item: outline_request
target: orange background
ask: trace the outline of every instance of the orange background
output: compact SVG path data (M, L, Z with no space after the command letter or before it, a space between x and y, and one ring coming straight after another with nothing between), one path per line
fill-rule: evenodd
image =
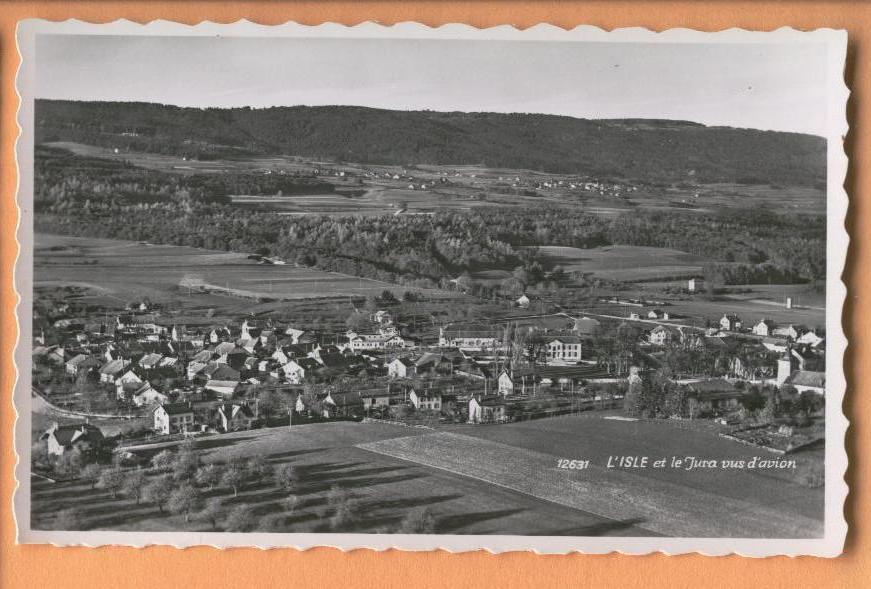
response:
M868 530L871 519L867 496L867 462L856 450L871 447L867 413L871 406L858 385L869 377L867 311L868 303L857 295L861 287L870 288L867 253L861 236L870 234L871 219L859 195L871 191L871 173L856 164L869 161L871 109L864 101L871 91L871 3L826 1L738 2L715 0L692 2L637 1L587 2L307 2L148 2L144 1L38 2L0 0L0 200L2 227L0 234L0 347L0 588L83 587L191 588L291 586L296 587L467 587L564 587L577 585L635 587L868 587L871 583L871 547ZM846 82L852 91L849 107L851 130L846 143L852 162L847 188L852 200L847 225L853 239L844 279L850 289L843 324L851 344L845 362L849 391L844 408L853 425L846 436L851 465L847 476L852 489L845 508L851 525L845 555L837 559L797 558L744 559L739 557L665 556L538 556L526 553L504 554L470 553L458 555L360 551L345 553L330 548L307 551L238 549L223 552L210 548L175 549L166 547L89 549L15 545L11 510L14 476L12 391L15 375L12 353L16 334L12 269L17 251L14 235L16 224L14 142L17 136L14 76L19 62L14 37L16 21L33 17L61 20L73 17L97 23L120 18L141 22L164 18L192 24L204 19L227 23L244 18L268 25L293 20L310 25L332 20L350 25L369 19L385 24L414 20L433 26L456 21L483 27L508 23L524 28L543 21L566 27L584 23L603 27L644 26L659 30L675 27L715 30L733 27L768 30L788 25L801 29L827 27L848 29L850 41Z

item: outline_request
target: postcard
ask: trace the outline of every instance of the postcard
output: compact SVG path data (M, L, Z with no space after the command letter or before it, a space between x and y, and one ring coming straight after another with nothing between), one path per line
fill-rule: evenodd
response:
M649 554L840 555L846 534L844 333L841 325L847 245L845 32L832 30L760 32L532 27L479 29L465 25L298 25L50 22L30 19L19 24L19 240L16 423L18 542L64 545L334 547Z

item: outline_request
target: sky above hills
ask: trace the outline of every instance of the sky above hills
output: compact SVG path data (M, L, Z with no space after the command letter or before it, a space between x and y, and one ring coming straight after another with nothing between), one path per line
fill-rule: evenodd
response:
M37 41L36 98L151 102L200 107L311 105L341 104L407 110L530 112L589 118L656 118L689 120L702 123L826 135L826 53L820 45L646 44L356 39L328 39L40 35Z

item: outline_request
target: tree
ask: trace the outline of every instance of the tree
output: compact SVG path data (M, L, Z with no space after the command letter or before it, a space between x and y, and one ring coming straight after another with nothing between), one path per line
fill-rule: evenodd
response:
M53 524L53 529L63 531L80 531L83 527L83 523L82 518L78 510L74 508L66 508L56 513Z
M102 471L102 467L96 463L92 463L87 465L81 470L80 475L81 479L89 482L92 490L94 489Z
M221 467L213 463L197 468L197 470L194 478L196 484L206 487L210 492L217 483L221 480L222 472Z
M163 509L171 494L175 487L174 484L169 476L163 475L151 480L145 488L143 495L146 500L156 505L161 513L163 513Z
M113 499L117 498L117 493L122 487L125 481L125 473L120 467L112 467L102 471L96 484L97 487L111 492Z
M217 497L214 497L207 500L203 508L198 515L199 519L209 522L214 530L217 530L218 520L219 522L222 512L222 503L221 499Z
M151 464L154 469L158 471L168 471L172 466L174 459L174 455L172 451L168 450L163 450L152 457Z
M271 463L261 455L250 457L246 465L247 477L250 479L255 481L259 484L273 475L274 469Z
M242 465L235 461L229 463L222 473L220 481L222 485L232 489L234 498L238 496L238 491L241 486L246 480L247 476L246 469L242 467Z
M407 534L431 534L435 532L435 519L426 507L410 511L401 522L399 528L398 533Z
M177 481L190 481L195 474L199 466L199 456L194 449L192 442L181 445L179 450L172 463L171 469L173 478Z
M382 303L388 304L397 302L396 298L392 291L386 289L382 291L382 292L379 298Z
M195 511L199 510L202 504L202 500L198 489L190 483L184 483L169 494L168 507L171 512L176 515L183 514L186 523L190 517Z
M248 532L253 528L254 518L253 510L247 505L237 505L228 515L224 527L226 532Z
M329 519L330 528L334 531L343 531L348 529L355 521L357 517L357 505L355 500L351 496L349 492L334 484L327 496L327 500L328 508L332 514Z
M299 500L297 496L293 494L289 494L284 500L284 506L288 516L292 515L295 511L299 504Z
M357 331L365 330L369 326L369 321L366 315L353 310L345 320L346 325L350 330Z
M275 472L275 480L277 484L285 490L289 490L293 488L295 481L296 475L294 467L291 464L287 463L278 467Z
M139 505L144 492L144 486L146 477L143 471L137 469L129 471L125 474L122 489L125 495L134 497L137 505Z
M260 391L259 395L258 406L259 413L267 420L273 414L283 412L284 406L283 399L280 394L274 389L268 388Z

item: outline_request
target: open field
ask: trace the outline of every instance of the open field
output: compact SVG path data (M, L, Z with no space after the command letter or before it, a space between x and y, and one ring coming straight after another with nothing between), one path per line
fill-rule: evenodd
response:
M708 321L715 321L727 313L738 314L747 329L762 319L769 319L780 325L805 325L811 328L819 327L825 329L824 295L816 292L806 285L745 285L731 288L750 291L718 295L709 300L705 294L675 296L658 290L655 285L645 284L635 289L615 293L624 298L653 299L667 304L662 308L670 313L672 320L703 328ZM621 317L628 317L630 313L645 313L654 306L638 307L599 302L594 302L566 310L572 313L590 313ZM793 296L797 306L787 310L784 302L786 294Z
M181 174L213 174L232 173L309 175L320 169L336 173L345 172L346 176L322 176L336 187L337 194L270 197L239 195L233 197L234 204L287 214L373 215L395 213L399 203L407 204L407 214L425 214L440 210L468 210L476 206L539 207L547 204L582 208L592 213L609 216L636 209L679 210L709 213L724 208L767 208L817 214L825 214L825 192L817 188L735 184L708 184L662 187L635 181L625 181L635 189L614 195L569 188L571 184L581 181L577 176L547 173L528 169L491 168L479 165L415 165L408 168L392 165L365 165L356 163L324 161L290 155L262 155L203 161L186 159L180 156L124 151L72 142L49 142L44 145L68 150L78 155L124 161L145 168ZM364 176L371 171L379 173L377 177ZM409 189L409 183L418 183L414 190ZM420 183L427 183L427 189L420 189Z
M394 531L408 512L425 506L435 518L435 533L563 535L667 535L809 537L822 531L823 490L797 486L781 471L644 469L631 472L604 468L608 455L687 456L722 459L774 456L697 431L683 431L661 424L605 420L594 416L548 419L500 426L456 426L440 432L385 425L342 422L248 431L200 439L196 446L204 462L222 462L234 457L264 456L275 466L289 462L297 471L295 511L286 510L286 493L269 482L245 486L235 498L228 489L217 487L204 496L221 498L226 511L241 503L253 507L255 529L294 532L329 531L326 495L337 484L354 498L357 516L345 531L377 533ZM121 496L113 500L110 494L78 481L56 483L33 481L34 527L51 527L55 511L78 506L86 529L210 531L212 524L194 518L186 524L181 517L159 512L156 506ZM590 469L569 471L555 468L558 457L591 460Z
M289 532L331 531L326 496L334 484L348 491L355 501L355 521L342 531L369 533L395 532L403 518L411 511L426 507L435 518L435 533L454 534L604 535L650 535L630 521L616 521L544 501L474 479L410 463L356 448L357 445L427 432L396 426L342 422L241 432L197 441L205 462L225 460L230 457L265 456L274 466L291 463L297 471L297 481L292 492L297 498L296 509L289 513L284 501L288 493L268 483L245 486L235 498L227 488L216 488L204 495L221 498L226 512L238 505L250 505L254 511L255 530ZM187 524L182 517L160 512L156 506L121 496L113 500L111 494L78 481L53 484L34 479L32 513L34 528L51 528L55 511L71 507L81 511L84 529L212 531L211 523L194 518Z
M670 471L670 479L649 476L646 469L627 471L606 468L607 456L591 458L591 466L582 470L557 469L557 459L567 456L587 460L590 454L572 451L572 445L563 448L558 435L541 446L549 446L550 454L531 450L525 438L512 436L505 444L461 434L441 433L363 444L365 449L470 477L572 508L584 510L615 521L632 521L645 530L669 536L704 537L799 537L820 534L822 527L821 522L743 494L741 497L729 496L712 484L710 489L681 480L693 474L677 470ZM686 454L653 454L636 443L627 456L651 456L655 458ZM705 456L721 458L716 449L709 448ZM741 473L718 472L719 478L725 479ZM782 493L782 484L772 486ZM745 492L754 487L742 486ZM625 428L627 422L618 422Z
M586 249L558 246L544 246L537 249L555 265L562 267L567 272L577 272L590 273L601 278L628 282L685 276L690 277L701 274L704 258L673 249L636 246L616 245Z
M35 239L35 287L73 285L88 287L95 296L125 302L148 296L155 302L195 293L200 300L201 304L226 302L227 298L249 297L287 300L332 297L367 296L391 290L399 297L406 289L389 283L290 265L262 265L241 253L216 251L180 246L161 245L115 240L36 234ZM447 296L452 296L441 291L432 291Z

